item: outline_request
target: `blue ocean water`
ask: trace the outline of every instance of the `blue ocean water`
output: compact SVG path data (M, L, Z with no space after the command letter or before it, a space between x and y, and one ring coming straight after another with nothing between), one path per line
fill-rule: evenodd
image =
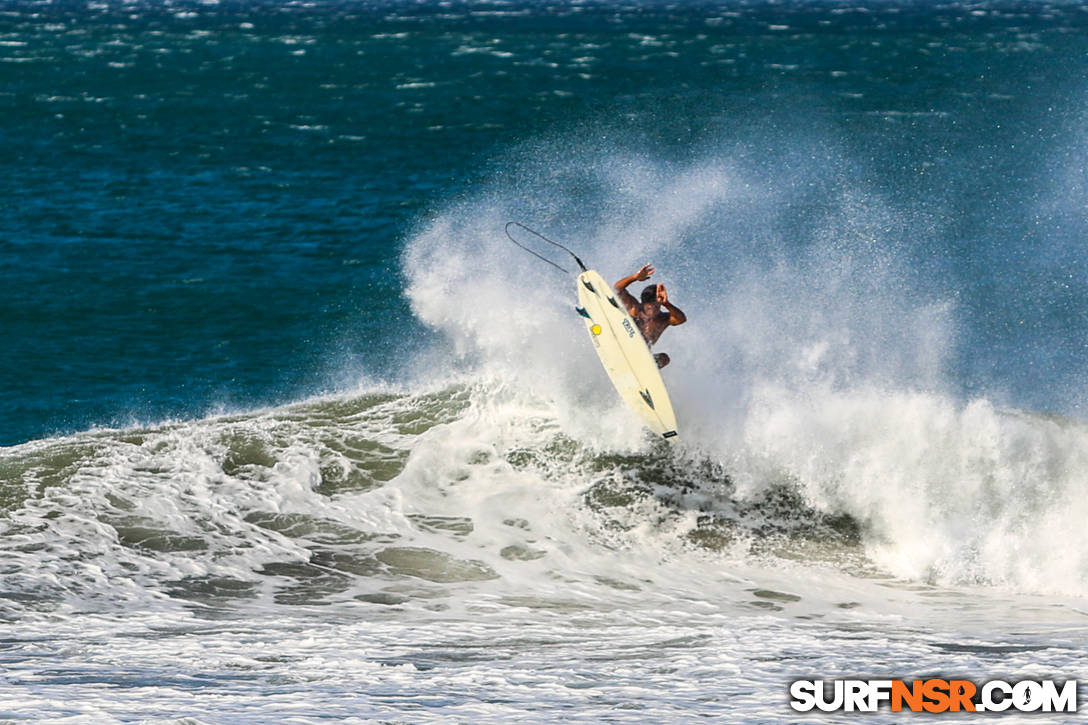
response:
M1087 278L1083 241L1088 233L1088 10L1082 2L869 0L293 2L11 0L0 5L0 324L0 718L94 723L177 718L179 722L456 721L777 722L792 715L782 693L798 676L1084 677L1088 586ZM690 321L661 337L680 436L668 446L643 434L610 389L572 310L572 281L508 244L502 226L513 218L567 243L610 280L651 261Z
M842 190L887 201L899 214L875 239L919 269L925 289L953 299L959 309L957 384L975 392L997 386L1014 403L1067 413L1080 402L1086 318L1085 273L1078 254L1084 232L1085 14L1081 4L762 3L287 3L13 3L3 13L3 227L5 293L0 298L6 338L1 443L12 444L56 433L288 401L338 386L353 374L393 375L408 352L403 341L424 334L408 309L399 257L414 227L485 180L502 179L512 197L550 194L548 155L583 156L588 167L604 156L638 152L664 166L712 155L751 164L772 187L806 187L775 219L746 219L753 228L781 224L788 243L805 245L804 230ZM588 188L571 206L527 219L555 227L603 209ZM536 177L511 178L527 144L536 148ZM704 244L758 245L757 232L723 243L699 228L690 238Z

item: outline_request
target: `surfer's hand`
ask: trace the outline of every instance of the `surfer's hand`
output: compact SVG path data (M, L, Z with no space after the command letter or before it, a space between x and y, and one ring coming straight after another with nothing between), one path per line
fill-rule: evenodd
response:
M636 279L639 281L644 281L650 278L650 276L654 273L655 269L652 265L648 264L640 269L636 274Z
M663 305L668 303L667 291L664 284L659 284L657 287L657 291L656 298L658 303Z

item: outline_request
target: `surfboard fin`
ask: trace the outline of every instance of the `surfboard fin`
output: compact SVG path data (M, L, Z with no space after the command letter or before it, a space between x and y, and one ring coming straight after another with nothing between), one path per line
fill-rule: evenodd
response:
M575 306L575 309L580 315L587 319L592 319L588 312L584 308Z
M642 398L651 409L655 408L652 398L648 390L640 390L639 393Z

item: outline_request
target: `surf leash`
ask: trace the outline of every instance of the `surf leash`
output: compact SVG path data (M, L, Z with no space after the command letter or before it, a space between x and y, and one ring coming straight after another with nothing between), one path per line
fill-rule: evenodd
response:
M510 227L515 226L552 245L568 253L577 263L582 271L588 271L587 268L575 253L565 246L548 238L536 231L516 221L510 221L505 226L505 232L512 243L536 257L569 275L570 271L556 263L517 241L510 232Z

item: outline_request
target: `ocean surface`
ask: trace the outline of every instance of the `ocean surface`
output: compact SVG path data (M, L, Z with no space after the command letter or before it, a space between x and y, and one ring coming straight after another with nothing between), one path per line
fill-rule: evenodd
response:
M786 695L791 680L869 677L1088 680L1088 5L1079 2L871 0L302 2L5 0L0 18L0 721L77 723L462 722L901 722L903 714L794 716ZM650 437L611 389L573 310L574 280L515 248L502 232L515 219L569 245L610 280L650 263L690 321L660 339L681 435L671 444ZM999 722L1059 722L1063 716L1004 715Z

